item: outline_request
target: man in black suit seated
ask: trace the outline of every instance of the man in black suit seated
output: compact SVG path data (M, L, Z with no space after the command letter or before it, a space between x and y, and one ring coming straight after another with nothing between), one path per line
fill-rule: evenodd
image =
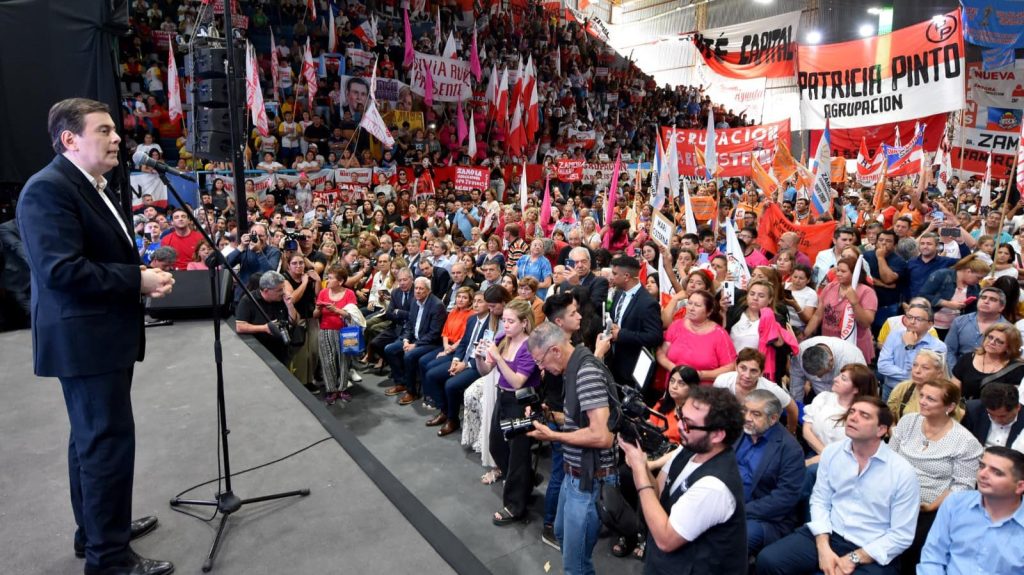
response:
M390 302L384 313L384 319L391 323L385 330L374 337L370 342L370 355L379 358L386 358L385 353L386 346L396 341L404 329L405 323L408 318L413 299L412 289L413 285L413 278L412 271L408 268L403 268L396 271L397 286L390 293ZM382 366L380 373L382 374L384 368Z
M967 401L965 416L962 423L984 447L996 446L1010 447L1024 428L1024 420L1020 416L1019 390L1012 385L1000 383L990 383L983 387L979 399Z
M448 271L439 266L434 266L432 262L425 258L419 261L420 274L416 277L422 277L430 280L431 290L433 295L440 299L444 298L452 284L452 279Z
M472 278L467 277L465 265L459 262L452 264L450 273L451 283L449 287L444 293L441 299L447 311L452 311L455 306L455 293L462 287L468 287L476 292L479 288Z
M617 290L612 302L611 319L611 348L605 360L617 383L625 385L637 385L633 378L633 370L643 348L654 349L662 343L664 335L660 318L660 305L644 288L638 280L640 265L637 259L622 255L611 260L612 275L611 284ZM652 369L644 382L644 400L652 406L658 395L651 382L653 375Z
M172 563L141 558L128 546L131 539L153 529L158 521L153 516L132 522L131 515L135 452L135 431L130 394L134 365L145 357L143 297L161 297L171 291L174 280L168 272L142 267L130 225L103 175L118 166L119 135L105 103L75 97L57 103L49 110L48 131L57 157L25 183L16 212L31 273L31 298L34 371L37 376L60 378L70 423L68 458L71 501L77 527L74 537L74 554L85 559L85 575L162 575L174 571Z
M429 352L438 348L442 341L441 334L447 315L444 306L436 295L432 294L430 280L421 276L414 281L414 293L415 299L408 311L408 317L400 338L385 347L384 357L391 370L391 377L395 385L387 389L385 395L392 396L402 394L398 401L399 405L409 405L421 396L417 379L419 360Z

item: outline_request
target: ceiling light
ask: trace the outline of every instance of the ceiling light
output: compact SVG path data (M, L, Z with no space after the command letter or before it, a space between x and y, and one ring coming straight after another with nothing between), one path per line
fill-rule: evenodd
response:
M882 9L878 7L872 7L867 9L867 13L870 14L875 15L879 15L882 11Z
M822 40L822 36L821 31L813 30L808 32L806 36L806 40L808 44L819 44Z
M765 5L770 4L774 1L772 0L754 0L755 3L761 4Z
M934 15L931 19L932 23L937 26L944 24L945 20L945 16L943 15Z
M863 24L859 27L858 32L861 37L868 37L873 35L875 31L875 27L870 24Z

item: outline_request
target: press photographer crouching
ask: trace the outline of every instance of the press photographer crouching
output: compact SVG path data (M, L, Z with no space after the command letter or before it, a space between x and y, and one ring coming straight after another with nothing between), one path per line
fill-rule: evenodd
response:
M597 541L600 525L596 504L603 485L617 485L616 454L613 448L614 437L609 429L611 376L604 364L583 346L574 348L567 333L555 323L546 322L534 330L529 339L529 350L538 365L547 372L564 375L564 424L561 431L554 431L542 422L534 422L535 430L528 435L540 440L561 443L566 471L559 496L554 528L556 537L561 543L564 574L593 574L592 552Z
M747 569L747 551L743 485L732 446L742 433L744 421L741 407L734 395L724 389L700 387L691 390L678 416L683 449L677 449L655 480L648 468L648 456L636 445L619 441L631 470L649 532L646 547L644 572L648 574L684 573L717 575L725 573L745 573Z
M275 271L266 271L259 278L259 292L254 294L258 304L272 317L282 331L286 332L290 323L298 322L299 316L292 302L292 297L284 276ZM253 334L282 364L289 365L289 346L284 340L273 333L262 315L248 297L243 297L236 310L236 330L239 335Z

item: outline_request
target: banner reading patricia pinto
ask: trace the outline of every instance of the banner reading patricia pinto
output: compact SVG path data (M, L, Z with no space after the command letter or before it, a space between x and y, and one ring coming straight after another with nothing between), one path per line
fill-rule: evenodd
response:
M799 81L804 128L823 129L827 117L833 128L854 128L907 120L962 109L965 103L964 88L967 71L960 14L958 9L939 18L901 29L889 34L859 40L827 45L800 45L799 50Z

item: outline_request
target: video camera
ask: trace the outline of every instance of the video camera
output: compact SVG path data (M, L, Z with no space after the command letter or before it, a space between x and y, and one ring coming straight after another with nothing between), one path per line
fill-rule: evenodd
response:
M301 231L297 231L296 221L292 220L286 220L284 229L282 230L286 240L284 244L284 250L289 251L298 251L298 242L302 237Z
M522 417L504 419L499 422L499 426L506 441L518 436L526 433L534 429L533 421L543 421L544 417L541 411L541 401L534 387L517 389L515 393L516 399L518 405L531 408L531 415Z
M646 454L652 458L657 458L671 450L671 445L664 433L668 428L668 420L664 415L647 407L637 389L616 383L620 394L621 417L609 419L609 430L621 436L623 440L634 444L638 443ZM656 426L648 421L651 416L662 422L661 427Z

